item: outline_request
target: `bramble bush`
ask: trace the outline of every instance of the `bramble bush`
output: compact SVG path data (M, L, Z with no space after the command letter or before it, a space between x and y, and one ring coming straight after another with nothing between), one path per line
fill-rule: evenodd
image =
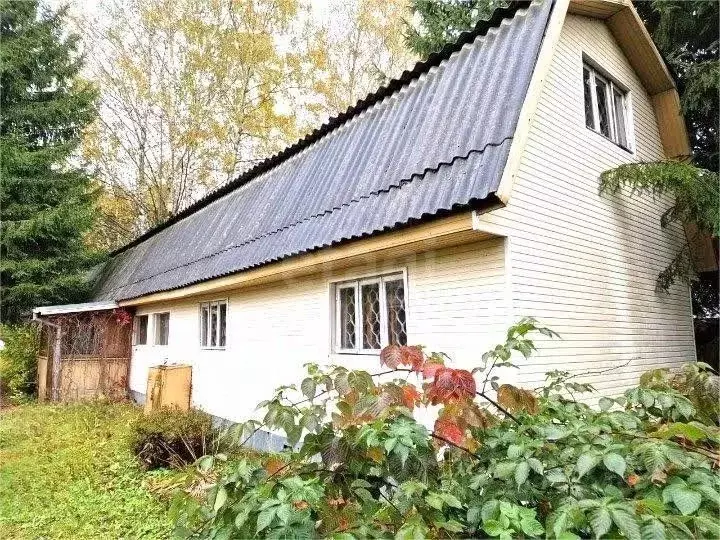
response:
M377 374L311 364L301 386L284 386L260 406L267 411L263 420L236 425L225 435L242 445L260 428L284 431L294 449L263 460L244 459L226 470L202 502L187 500L176 506L176 535L187 538L269 538L328 537L340 540L374 537L405 539L471 537L575 539L593 537L641 539L720 537L720 474L720 433L671 382L673 375L659 370L619 398L601 397L595 409L574 397L594 389L566 371L549 372L545 386L535 391L500 383L495 368L514 366L513 355L530 356L536 348L531 337L537 333L556 338L555 332L539 327L533 319L524 319L507 331L507 340L482 356L482 365L471 371L449 367L443 354L426 354L420 347L388 346L380 353L385 369ZM412 417L417 407L440 406L432 432ZM219 457L205 456L197 464L202 471L210 469Z

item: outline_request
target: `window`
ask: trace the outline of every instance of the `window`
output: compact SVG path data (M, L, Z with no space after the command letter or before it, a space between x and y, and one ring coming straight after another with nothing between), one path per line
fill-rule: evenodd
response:
M200 343L202 348L224 348L226 345L226 332L227 310L228 305L227 300L218 300L220 301L205 302L200 304Z
M335 308L334 345L335 351L349 353L374 352L389 344L407 345L405 284L402 273L382 276L334 284Z
M156 345L168 345L169 331L170 314L166 312L167 313L158 313L154 314L154 332L155 336L154 343Z
M140 315L135 317L135 345L146 345L147 343L149 315Z
M611 140L625 149L629 149L628 126L628 106L629 98L626 91L622 89L614 82L601 74L595 69L586 64L583 68L584 104L586 126Z

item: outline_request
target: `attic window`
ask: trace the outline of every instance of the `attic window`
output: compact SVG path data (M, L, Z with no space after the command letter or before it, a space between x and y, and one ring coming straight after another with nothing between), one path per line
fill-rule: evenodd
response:
M628 93L615 82L598 72L598 70L585 63L583 70L585 121L588 128L602 135L626 150L630 150L628 121L629 99Z

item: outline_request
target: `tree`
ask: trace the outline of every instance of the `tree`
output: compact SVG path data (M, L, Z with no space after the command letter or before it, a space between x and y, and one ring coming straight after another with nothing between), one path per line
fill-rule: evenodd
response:
M693 163L701 168L716 172L720 169L718 154L720 142L718 131L720 119L720 46L719 37L720 3L713 0L653 0L635 2L635 6L658 47L673 71L680 93L684 116L688 127L693 153Z
M399 31L407 14L408 4L406 0L358 0L350 2L337 0L328 4L327 12L312 24L309 50L314 63L314 80L309 97L308 111L322 118L342 112L392 78L397 76L416 60L416 56L407 50L403 33Z
M87 249L85 238L93 224L95 194L86 172L68 162L80 143L81 132L95 117L96 90L78 77L84 59L78 53L78 36L67 32L64 23L65 9L54 12L39 9L38 0L1 0L0 5L0 35L2 42L0 53L0 143L2 188L0 192L2 231L0 238L0 280L2 284L2 304L0 312L3 322L17 321L29 315L33 306L81 301L88 289L87 270L99 261L99 255Z
M407 29L407 44L410 49L422 57L426 57L433 52L439 51L446 43L454 41L462 32L472 29L479 21L488 19L495 8L505 6L508 1L498 0L412 0L411 7L412 20L418 20L417 24L409 23Z
M116 247L169 218L211 189L230 180L264 156L278 150L297 135L293 118L281 110L291 98L290 91L299 85L309 67L294 50L290 29L299 8L294 0L242 1L160 0L112 0L106 7L107 14L99 21L86 21L84 27L95 36L90 71L102 90L99 119L88 132L83 153L94 165L104 193L101 202L104 226L111 234L97 240Z

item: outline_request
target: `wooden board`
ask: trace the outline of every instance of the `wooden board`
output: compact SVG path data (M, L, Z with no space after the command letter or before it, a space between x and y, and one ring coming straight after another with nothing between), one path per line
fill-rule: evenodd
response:
M184 411L189 410L191 401L192 367L188 365L164 365L150 368L148 374L145 408L145 413L164 408L172 408Z

